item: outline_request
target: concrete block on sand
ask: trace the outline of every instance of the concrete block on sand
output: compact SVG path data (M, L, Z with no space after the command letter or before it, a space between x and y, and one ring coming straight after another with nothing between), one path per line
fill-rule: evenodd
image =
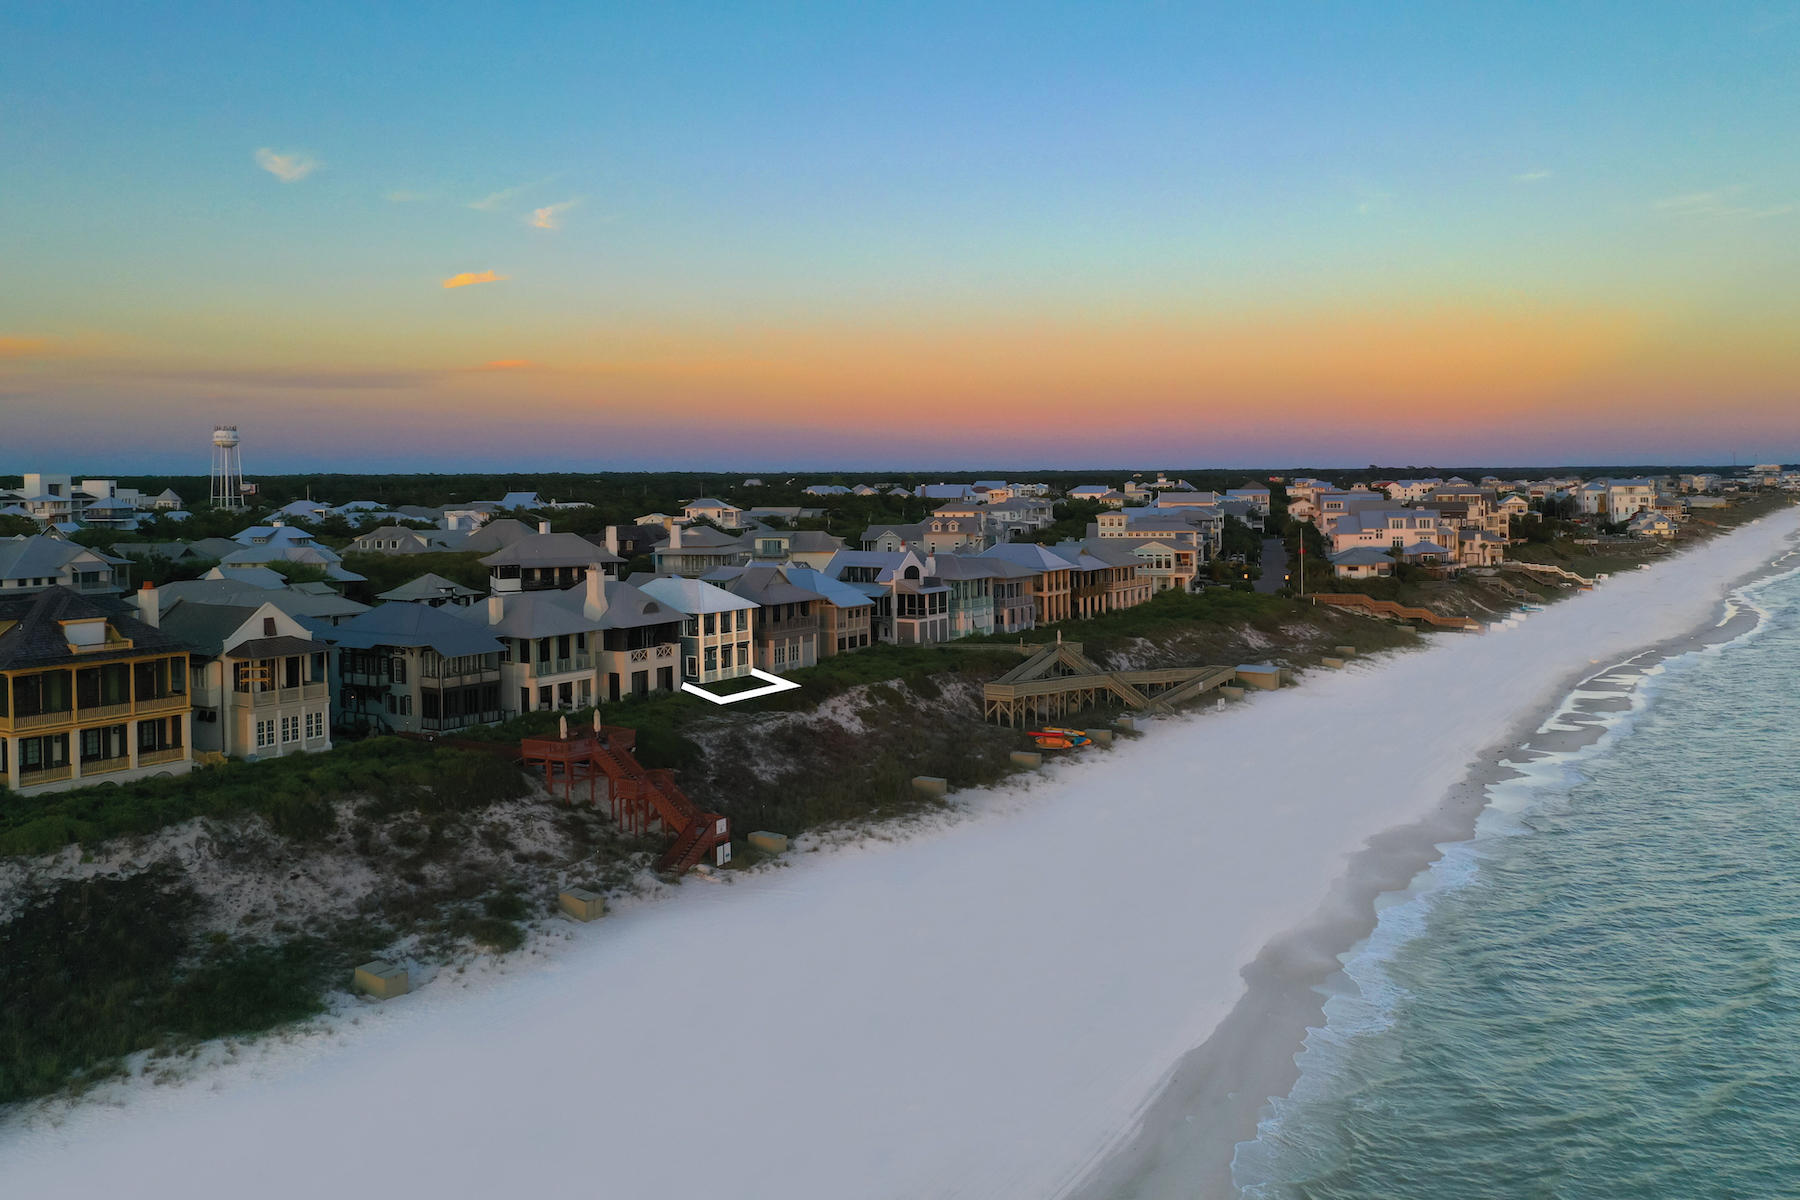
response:
M1282 685L1282 673L1280 668L1271 663L1239 665L1236 670L1237 682L1241 686L1266 690L1276 690Z
M913 778L913 786L915 790L927 795L940 796L946 796L948 789L947 780L941 777L918 776Z
M587 889L571 888L560 893L558 899L559 906L564 913L579 921L588 922L599 918L605 914L606 904L604 897Z
M1009 755L1013 764L1029 768L1037 768L1042 766L1043 757L1041 753L1032 751L1014 751Z
M771 854L780 854L788 851L789 843L788 835L766 831L757 831L749 834L746 839L749 845L764 853Z
M353 988L379 1000L384 1000L407 994L409 987L408 973L404 968L380 961L372 961L356 968L353 977Z

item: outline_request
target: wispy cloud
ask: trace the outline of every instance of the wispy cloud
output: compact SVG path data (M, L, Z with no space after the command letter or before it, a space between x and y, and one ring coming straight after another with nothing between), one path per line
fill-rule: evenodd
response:
M11 336L0 335L0 359L38 357L50 353L52 346L50 339L43 337Z
M1519 183L1534 183L1543 181L1553 177L1553 172L1546 168L1533 168L1533 169L1514 175L1512 180Z
M1745 204L1741 198L1746 189L1741 185L1725 187L1670 196L1653 202L1653 210L1678 218L1756 220L1800 212L1800 203L1789 202L1771 205Z
M538 364L530 360L520 359L497 359L462 369L463 371L478 373L516 371L529 370L537 368Z
M527 192L552 181L555 176L527 182L493 192L467 204L468 208L485 212L497 211L509 201Z
M115 376L227 387L328 390L378 390L415 388L428 385L442 377L433 372L416 370L308 368L284 368L222 369L198 367L136 367L110 372Z
M531 227L543 230L558 230L561 226L561 215L580 204L580 196L568 200L535 209L529 220Z
M272 174L285 183L297 182L307 177L323 165L313 156L303 152L278 153L265 146L255 151L254 158L257 165Z
M485 271L460 273L443 280L442 287L446 289L457 288L478 284L505 280L507 277L498 275L495 271L490 269Z

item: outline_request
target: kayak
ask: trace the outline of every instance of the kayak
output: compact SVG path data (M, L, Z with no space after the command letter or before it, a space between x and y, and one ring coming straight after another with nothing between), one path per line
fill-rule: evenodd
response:
M1040 748L1055 749L1065 749L1076 748L1092 744L1092 740L1084 731L1055 727L1045 728L1028 732L1028 736L1036 741Z

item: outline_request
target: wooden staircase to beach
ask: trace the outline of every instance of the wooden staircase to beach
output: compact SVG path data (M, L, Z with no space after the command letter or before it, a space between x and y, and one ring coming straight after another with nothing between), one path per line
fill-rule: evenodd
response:
M524 765L543 769L546 788L554 793L560 780L565 799L572 801L576 785L586 783L590 802L598 802L598 784L603 779L614 820L632 833L652 832L656 825L676 838L658 861L658 870L679 874L701 862L714 848L729 841L729 821L722 814L704 812L676 785L672 771L663 768L645 769L634 756L635 730L606 727L568 737L523 738L518 754Z
M1352 610L1359 610L1370 615L1400 620L1417 621L1438 628L1481 631L1481 623L1471 618L1446 616L1423 607L1402 605L1395 601L1378 599L1357 593L1342 594L1317 594L1307 597L1315 603Z
M1579 587L1592 587L1595 581L1556 565L1534 563L1515 560L1505 560L1498 565L1503 569L1526 573L1538 578L1547 578L1553 581L1565 581Z

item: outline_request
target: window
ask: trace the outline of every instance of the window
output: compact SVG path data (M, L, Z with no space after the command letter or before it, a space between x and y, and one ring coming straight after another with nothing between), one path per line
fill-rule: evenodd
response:
M324 711L319 711L305 713L305 735L308 741L322 737L324 733Z
M773 644L773 664L779 667L786 664L786 643L777 642Z
M280 725L281 742L285 744L300 740L301 720L297 714L293 716L281 716Z
M276 742L276 726L273 720L264 721L258 720L255 726L255 739L256 747L260 749L274 746Z
M411 694L405 694L400 697L399 708L400 715L410 716L413 712L413 700Z
M394 683L406 683L406 661L404 657L397 655L392 658L392 669L391 678Z

